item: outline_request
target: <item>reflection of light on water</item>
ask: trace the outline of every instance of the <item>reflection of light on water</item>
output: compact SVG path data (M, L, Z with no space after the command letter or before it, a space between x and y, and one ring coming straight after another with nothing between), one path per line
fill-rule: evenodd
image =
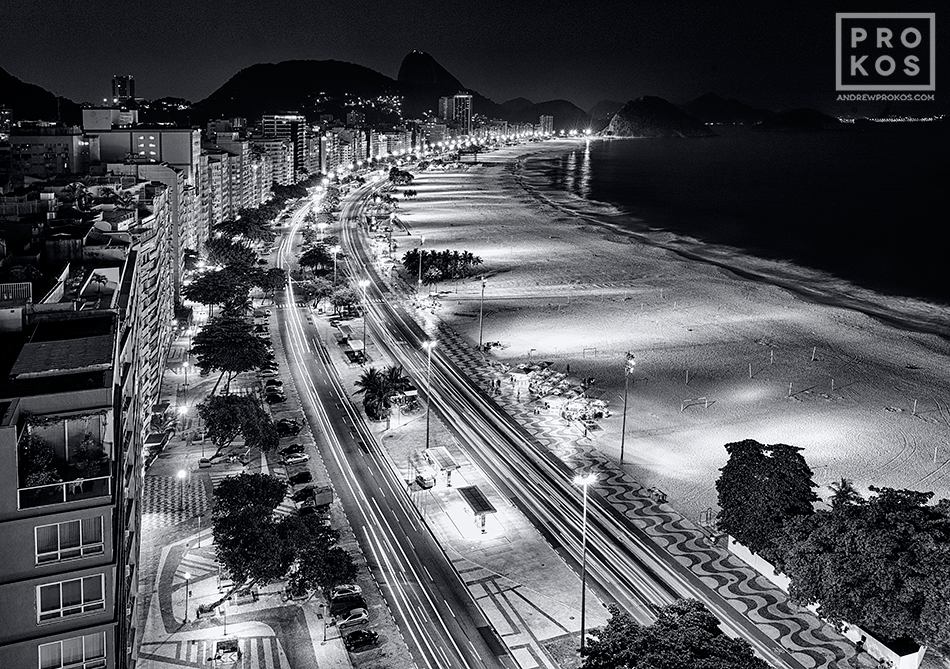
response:
M576 151L573 151L568 154L566 169L564 170L565 180L565 186L569 192L574 192L575 184L575 171L577 167L577 158Z
M585 198L589 197L590 191L591 168L590 165L590 142L589 139L586 143L582 161L580 167L580 182L577 190L578 194Z

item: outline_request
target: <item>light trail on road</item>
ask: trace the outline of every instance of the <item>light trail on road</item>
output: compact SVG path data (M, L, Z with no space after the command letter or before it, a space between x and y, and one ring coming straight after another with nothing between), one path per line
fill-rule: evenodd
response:
M314 436L325 441L324 460L354 531L418 666L433 669L440 667L467 668L513 666L503 647L446 556L412 504L405 483L397 478L395 465L380 447L351 402L313 325L306 322L297 303L289 273L284 295L284 308L276 310L291 372ZM277 252L279 267L289 270L294 244L309 207L304 205L293 214L289 231L283 237Z

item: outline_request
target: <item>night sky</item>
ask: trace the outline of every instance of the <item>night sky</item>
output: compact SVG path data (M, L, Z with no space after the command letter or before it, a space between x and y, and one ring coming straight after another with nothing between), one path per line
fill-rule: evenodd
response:
M0 66L22 79L78 101L94 101L108 94L112 73L129 71L135 75L137 95L148 98L179 96L195 101L205 97L241 68L255 63L291 59L336 59L356 62L395 77L402 57L413 48L427 51L466 85L500 102L519 95L539 101L566 97L586 109L601 99L625 100L651 93L680 103L710 90L769 108L812 106L834 111L834 12L839 11L937 11L937 103L943 104L940 94L950 40L937 2L810 1L766 3L654 1L593 2L477 1L322 2L297 0L173 1L58 1L0 0Z

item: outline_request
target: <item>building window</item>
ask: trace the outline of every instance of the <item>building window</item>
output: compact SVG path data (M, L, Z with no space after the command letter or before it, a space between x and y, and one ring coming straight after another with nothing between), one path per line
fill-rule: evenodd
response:
M95 669L106 667L105 648L105 633L102 632L71 638L51 643L43 644L38 647L39 663L39 669Z
M103 516L95 517L35 527L35 549L36 561L38 565L94 555L103 553Z
M104 609L104 577L101 573L93 576L37 586L38 618L39 622L54 620L69 616L93 612Z

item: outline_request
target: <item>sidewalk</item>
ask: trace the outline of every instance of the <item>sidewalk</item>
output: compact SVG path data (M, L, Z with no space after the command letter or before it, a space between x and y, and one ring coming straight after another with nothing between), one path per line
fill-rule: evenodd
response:
M173 342L160 396L178 416L177 430L159 456L151 464L145 475L142 500L142 550L140 560L140 630L139 666L148 669L210 666L216 640L237 638L246 666L256 669L332 669L350 667L349 657L334 627L329 628L324 644L324 617L320 600L304 602L283 601L283 582L262 587L254 600L228 602L212 613L196 619L197 606L218 600L222 592L210 524L210 509L213 487L224 478L245 471L273 472L277 469L256 451L251 453L248 466L216 460L210 469L198 469L199 458L213 454L211 445L192 440L199 430L195 406L211 391L217 381L217 375L201 378L191 360L186 386L183 365L188 347L186 334ZM241 374L231 382L231 392L250 392L259 384L255 374ZM292 513L293 504L285 499L277 513ZM204 318L196 308L196 321Z

